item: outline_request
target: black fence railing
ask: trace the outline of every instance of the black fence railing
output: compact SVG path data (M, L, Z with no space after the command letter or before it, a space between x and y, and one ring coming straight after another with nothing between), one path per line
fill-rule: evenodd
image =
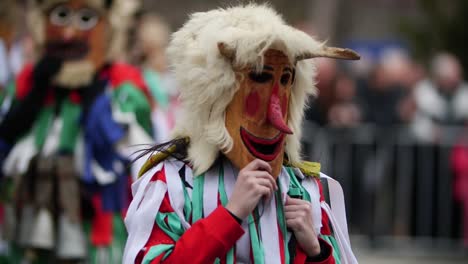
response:
M423 238L427 240L440 240L460 242L462 233L461 208L453 197L453 173L450 161L453 147L463 132L463 128L446 128L440 141L436 144L418 143L406 127L395 127L379 128L369 125L356 128L343 129L318 127L311 123L306 122L304 126L303 142L306 159L318 161L322 164L322 171L340 182L344 188L350 233L363 236L375 241L382 237Z

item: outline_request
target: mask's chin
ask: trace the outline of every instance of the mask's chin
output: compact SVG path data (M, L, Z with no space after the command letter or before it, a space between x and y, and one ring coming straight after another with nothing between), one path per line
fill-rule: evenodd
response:
M264 138L256 136L249 132L245 128L241 127L240 132L241 138L244 144L251 154L257 158L261 159L268 162L275 160L281 151L281 148L284 137L284 134L280 132L272 138Z
M55 78L54 83L59 86L70 89L75 89L86 85L91 82L96 71L95 65L89 60L83 59L84 60L72 61L64 62L59 72Z

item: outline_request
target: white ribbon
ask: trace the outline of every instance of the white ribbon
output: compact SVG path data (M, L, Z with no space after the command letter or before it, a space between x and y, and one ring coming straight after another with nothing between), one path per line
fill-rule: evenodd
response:
M322 219L320 201L320 193L318 185L314 178L310 177L305 177L302 182L302 185L307 192L309 193L311 200L312 219L314 228L316 234L320 234L320 232L322 225Z
M219 174L219 166L213 166L210 170L206 172L204 177L203 196L203 209L204 217L206 217L217 208L218 204L218 196Z
M250 255L250 235L248 225L248 221L242 221L242 227L245 233L241 237L236 243L236 259L238 263L249 263ZM232 194L239 171L234 167L231 164L228 160L223 160L224 172L224 179L226 194L229 200Z
M168 192L171 205L175 212L178 216L185 230L189 229L191 225L187 222L183 213L185 200L184 195L184 187L182 181L179 174L179 170L185 165L183 162L177 160L171 159L173 160L168 160L164 161L166 173L166 180L168 187Z
M264 254L265 264L281 264L281 260L279 240L278 225L277 218L276 201L276 197L273 195L269 201L264 201L263 205L263 213L260 217L261 233L261 239L264 250Z
M324 209L328 216L332 225L333 231L339 247L342 259L340 260L344 264L353 264L358 263L350 245L346 218L344 198L343 192L341 187L337 181L322 173L321 172L320 176L327 179L329 190L331 207L326 203L322 201L321 206Z
M163 199L167 190L167 185L163 182L159 180L155 182L151 180L154 174L162 168L162 163L146 173L142 178L132 185L132 193L134 194L134 198L128 210L125 222L129 236L126 243L124 252L123 261L124 264L133 264L139 252L145 245L152 231L155 222L155 218L158 212Z

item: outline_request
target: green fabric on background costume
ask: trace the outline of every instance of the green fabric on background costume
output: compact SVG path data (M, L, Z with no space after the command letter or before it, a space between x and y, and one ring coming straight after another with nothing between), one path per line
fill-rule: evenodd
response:
M143 92L135 87L134 85L128 82L125 82L113 91L112 97L113 101L119 105L119 109L123 112L130 112L135 113L136 118L138 122L150 136L152 134L151 107Z
M169 96L164 91L162 88L161 81L158 74L154 71L149 69L144 69L143 71L143 75L146 82L149 87L150 91L158 106L164 109L167 109L169 105Z

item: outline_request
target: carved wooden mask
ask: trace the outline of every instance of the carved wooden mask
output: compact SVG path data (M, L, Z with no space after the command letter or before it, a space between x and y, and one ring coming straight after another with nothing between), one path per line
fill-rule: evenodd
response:
M232 150L225 154L240 170L256 158L267 161L272 167L274 177L277 178L280 173L283 162L285 138L286 134L292 134L291 129L287 126L288 114L288 106L295 75L295 69L286 55L279 50L269 49L264 53L264 67L259 71L254 67L247 67L238 71L238 77L240 88L227 108L225 121L226 127L234 142Z

